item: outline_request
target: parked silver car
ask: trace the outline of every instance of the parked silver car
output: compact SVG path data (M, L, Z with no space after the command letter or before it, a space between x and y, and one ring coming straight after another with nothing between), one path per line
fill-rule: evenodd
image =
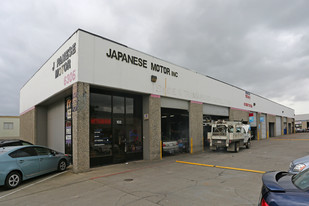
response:
M305 156L292 161L290 164L289 171L287 171L291 174L296 174L309 168L309 155L307 156Z
M166 153L170 154L174 154L179 152L179 148L178 143L179 142L171 140L169 141L163 141L163 152Z

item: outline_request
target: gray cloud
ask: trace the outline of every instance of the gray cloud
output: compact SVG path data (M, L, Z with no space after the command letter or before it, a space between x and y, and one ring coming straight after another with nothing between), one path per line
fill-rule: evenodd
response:
M109 1L92 0L88 1L63 1L59 0L51 1L30 0L26 1L11 0L0 2L0 27L1 31L0 48L0 73L1 91L0 115L19 115L19 90L40 67L78 27L127 45L133 48L226 82L286 105L293 106L297 113L308 113L307 109L302 105L309 100L308 92L309 62L309 39L308 35L309 27L308 1L298 0L292 2L288 0L252 1L241 0L235 1L226 0L158 1L131 0Z

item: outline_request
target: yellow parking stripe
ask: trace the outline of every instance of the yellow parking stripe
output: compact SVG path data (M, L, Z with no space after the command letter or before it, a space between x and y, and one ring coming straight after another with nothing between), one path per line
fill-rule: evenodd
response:
M298 140L309 141L309 139L270 139L273 140Z
M267 172L263 171L255 170L243 169L239 168L227 167L215 165L202 164L198 163L187 162L181 161L175 161L178 163L187 164L201 166L212 167L224 169L235 170L240 171L251 172L255 173L259 173L263 174Z

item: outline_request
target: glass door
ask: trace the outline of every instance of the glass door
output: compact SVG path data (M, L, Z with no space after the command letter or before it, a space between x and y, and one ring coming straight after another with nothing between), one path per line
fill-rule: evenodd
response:
M125 98L123 97L117 96L113 96L113 127L112 125L113 131L113 138L114 142L113 147L113 161L114 163L126 161L126 133L125 112Z
M90 99L90 161L91 167L105 164L116 163L133 160L142 159L143 155L142 126L142 102L140 97L120 94L116 94L108 92L104 93L97 91L97 93L91 92Z

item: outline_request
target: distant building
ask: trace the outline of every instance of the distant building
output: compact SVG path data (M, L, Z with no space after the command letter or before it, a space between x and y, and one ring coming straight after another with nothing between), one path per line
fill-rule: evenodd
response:
M0 138L18 138L20 135L20 123L19 116L0 116Z
M295 123L296 131L300 132L301 131L306 131L309 127L309 114L302 114L300 115L295 115Z

